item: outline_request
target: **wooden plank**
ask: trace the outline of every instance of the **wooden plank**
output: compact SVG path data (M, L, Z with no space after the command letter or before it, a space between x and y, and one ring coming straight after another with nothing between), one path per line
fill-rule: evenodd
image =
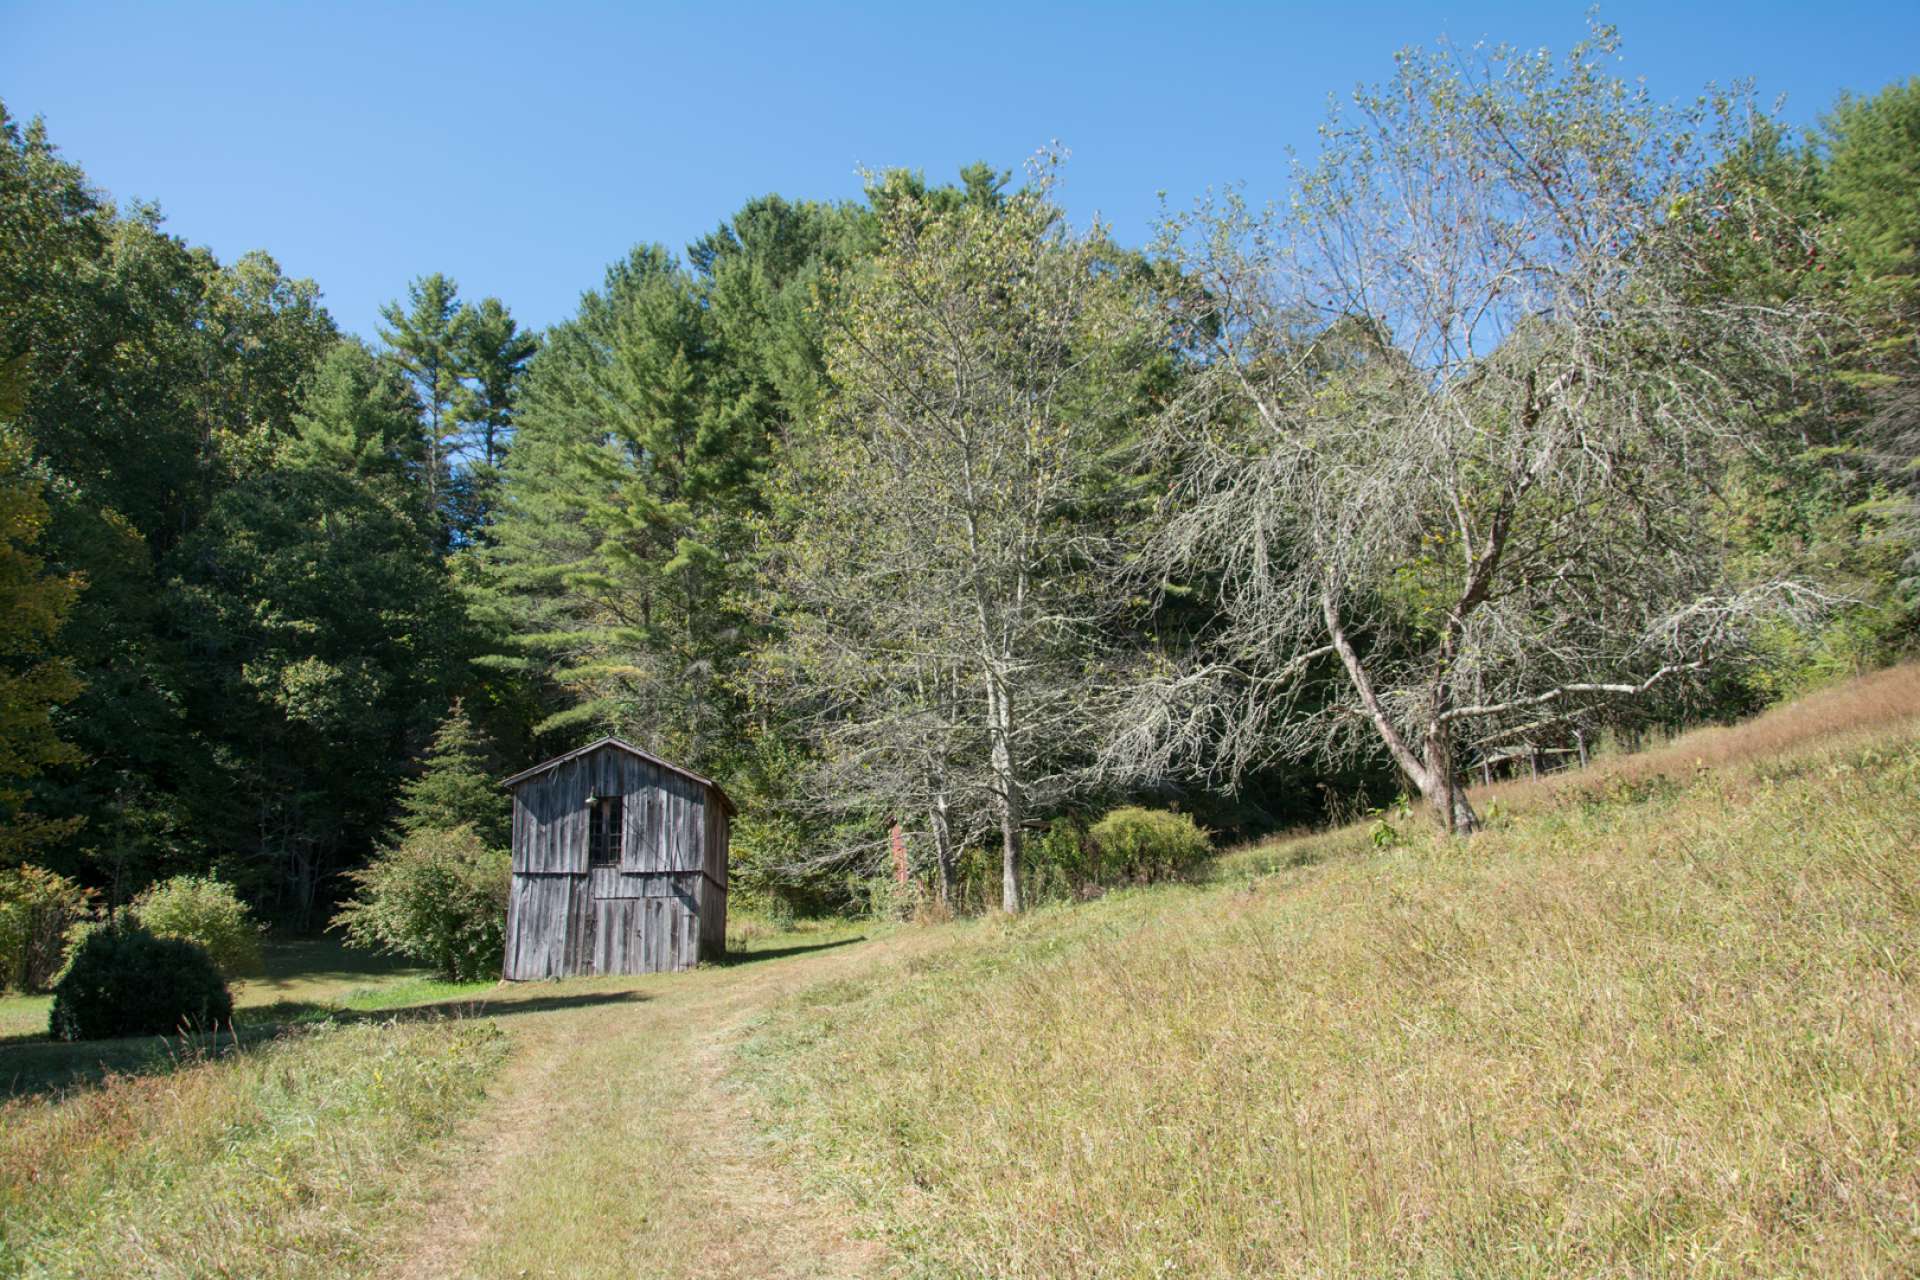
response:
M648 816L646 869L655 870L665 865L664 851L667 816L667 797L663 787L657 785L651 790Z
M694 797L695 789L683 783L680 799L680 841L675 869L697 870L701 866L698 848L694 833L697 811Z
M673 815L674 799L671 788L671 780L663 780L663 785L656 791L660 801L660 817L655 834L655 860L652 865L654 870L672 867Z
M645 855L646 810L652 798L651 792L643 786L631 785L625 793L620 868L626 872L644 870Z
M687 842L685 869L695 871L703 869L706 864L708 798L700 787L689 791L688 801Z
M526 914L523 899L522 880L517 876L510 878L510 886L504 946L502 976L510 980L520 977L518 958L519 941L526 926Z

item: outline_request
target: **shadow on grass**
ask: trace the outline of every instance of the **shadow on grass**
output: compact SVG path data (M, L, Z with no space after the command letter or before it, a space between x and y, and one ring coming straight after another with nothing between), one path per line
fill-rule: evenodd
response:
M60 1091L70 1087L95 1084L109 1074L160 1075L262 1044L291 1029L325 1024L499 1017L621 1003L639 1003L650 998L639 991L603 991L520 997L515 989L497 988L482 994L382 1009L358 1010L312 1002L288 1001L240 1010L233 1024L217 1032L74 1042L16 1036L0 1042L0 1100Z
M243 1024L284 1025L315 1021L350 1022L381 1021L411 1021L452 1017L492 1017L564 1010L619 1003L638 1003L652 998L636 990L590 991L563 994L522 996L528 986L501 986L468 996L443 998L414 1004L372 1009L348 1009L322 1003L289 1001L257 1007L238 1020Z
M69 1043L43 1038L22 1042L18 1037L0 1048L0 1101L62 1091L71 1087L97 1084L107 1075L161 1075L261 1043L279 1033L280 1027L242 1025L216 1033L145 1037Z
M729 967L782 958L845 946L866 940L865 934L818 943L747 951L729 951L715 962L718 966Z

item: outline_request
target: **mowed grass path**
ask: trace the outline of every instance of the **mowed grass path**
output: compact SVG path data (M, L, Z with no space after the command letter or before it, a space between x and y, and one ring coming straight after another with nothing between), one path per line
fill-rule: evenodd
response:
M462 1136L464 1172L427 1211L434 1224L395 1265L395 1274L411 1277L839 1277L867 1274L880 1261L879 1247L849 1237L842 1207L829 1198L807 1196L750 1114L729 1069L746 1026L766 1009L835 976L890 967L934 940L900 931L875 941L862 929L771 936L762 950L738 952L729 963L687 974L623 980L589 979L557 984L564 992L616 997L602 1005L515 1020L515 1061L490 1095L489 1108Z

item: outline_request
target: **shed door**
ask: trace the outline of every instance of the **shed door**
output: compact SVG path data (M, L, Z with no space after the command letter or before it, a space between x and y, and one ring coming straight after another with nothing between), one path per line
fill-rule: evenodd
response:
M590 935L591 924L582 921L590 914L586 877L566 875L516 875L512 882L513 899L509 922L507 973L515 979L537 979L581 973L582 941Z

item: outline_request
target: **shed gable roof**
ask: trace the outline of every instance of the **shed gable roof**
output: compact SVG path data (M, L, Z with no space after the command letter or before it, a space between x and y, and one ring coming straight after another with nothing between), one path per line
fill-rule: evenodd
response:
M517 773L503 780L502 786L510 789L559 766L591 754L603 748L618 749L703 786L716 794L729 814L737 812L735 805L719 784L692 771L655 755L618 737L606 736L584 746Z

